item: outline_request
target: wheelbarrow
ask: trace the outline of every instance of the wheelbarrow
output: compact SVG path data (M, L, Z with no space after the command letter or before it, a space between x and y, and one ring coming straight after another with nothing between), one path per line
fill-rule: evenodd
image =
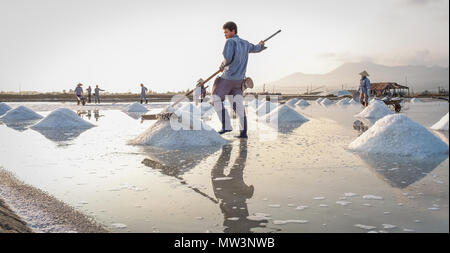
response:
M401 105L401 101L402 103L403 99L388 99L390 100L385 99L387 100L382 100L391 110L397 113L399 113L401 110L402 106Z

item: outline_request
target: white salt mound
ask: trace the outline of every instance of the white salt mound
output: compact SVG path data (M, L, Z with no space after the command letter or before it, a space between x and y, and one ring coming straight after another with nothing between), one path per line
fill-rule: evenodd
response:
M319 98L315 100L319 105L322 101L323 99L323 98Z
M309 102L305 101L307 100L301 99L294 105L301 106L309 106L310 105Z
M442 141L424 127L408 118L407 116L400 114L396 114L392 115L389 115L379 120L365 132L352 142L349 144L349 148L352 150L369 154L387 154L403 156L425 157L431 155L448 153L448 145Z
M208 102L203 102L199 107L201 111L201 115L204 116L210 115L214 113L215 111L213 106Z
M137 137L129 142L129 144L138 145L146 145L171 149L176 148L204 147L220 145L221 146L228 142L203 122L199 119L197 119L188 113L185 113L181 116L187 117L185 121L191 121L189 122L174 123L175 129L171 125L171 121L167 121L159 120L156 122L149 128ZM199 130L192 130L194 129L201 129Z
M348 98L344 98L337 102L338 105L345 105L349 104L350 99Z
M449 113L446 114L446 115L442 117L439 121L432 126L431 129L441 131L449 131Z
M416 98L412 98L410 101L410 103L419 103L422 101L420 99Z
M251 108L256 110L261 103L258 99L253 99L253 100L247 103L247 106Z
M349 104L359 104L357 101L352 98L352 99L349 100Z
M355 117L365 118L369 118L378 119L383 117L387 115L393 114L392 111L382 102L377 100L368 104L370 105L366 107L363 111L358 114L355 115Z
M257 110L257 115L264 115L271 112L273 110L277 107L277 104L273 103L269 101L266 101L260 105Z
M271 120L276 118L277 116L278 120L278 124L294 123L301 122L305 122L309 121L309 120L299 113L290 107L286 105L281 105L272 111L268 116ZM270 121L273 122L275 121Z
M293 98L289 100L285 103L288 105L293 106L300 100L297 98Z
M20 106L18 107L10 110L4 115L0 118L3 121L7 122L22 121L26 121L37 120L43 118L43 117L30 109L24 106Z
M321 105L325 105L325 106L333 104L333 102L327 98L324 98L320 103Z
M187 104L186 104L179 109L179 110L192 113L200 114L200 109L201 111L200 107L195 106L193 103L189 103Z
M146 107L137 102L134 103L126 107L125 110L127 112L146 112L149 110Z
M73 111L69 109L65 108L60 108L53 111L46 117L33 126L31 127L34 129L82 129L89 128L94 126L93 124L81 118Z
M8 105L2 102L0 104L0 116L4 114L12 108Z

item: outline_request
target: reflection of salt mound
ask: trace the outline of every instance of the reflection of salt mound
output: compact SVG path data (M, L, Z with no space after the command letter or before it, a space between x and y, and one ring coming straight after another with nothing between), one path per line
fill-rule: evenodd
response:
M298 98L293 98L289 100L285 103L290 106L294 106L299 100Z
M60 130L65 129L69 130L72 129L83 129L93 127L94 125L87 121L81 118L73 111L69 109L65 108L60 108L53 111L46 117L33 126L31 127L34 129L58 129Z
M449 131L449 113L446 114L446 115L442 117L439 121L432 126L431 129L441 131Z
M1 120L5 122L22 121L26 121L37 120L43 118L43 117L30 109L24 106L20 106L16 108L8 111L6 114L1 117Z
M356 115L355 116L355 117L368 118L381 118L387 115L393 114L392 113L392 112L384 103L377 100L369 104L363 111Z
M278 124L285 124L301 122L301 123L309 121L309 120L299 113L290 107L286 105L281 105L272 111L268 116L271 120L277 118L278 122Z
M157 169L158 170L165 175L176 177L181 177L185 173L196 166L204 159L218 150L221 146L208 147L204 147L192 149L188 149L168 150L167 149L149 146L146 146L143 148L148 157L142 161L143 164L153 169Z
M413 98L409 101L412 103L420 103L421 101L421 100L417 98Z
M137 102L134 103L126 107L125 110L127 112L146 112L149 110L146 107Z
M350 100L350 98L344 98L342 99L336 103L339 105L348 105Z
M177 148L200 147L223 145L228 142L220 136L217 132L213 130L199 119L195 117L192 117L192 114L186 112L179 118L181 122L173 116L170 121L166 121L160 120L156 122L139 136L129 142L130 144L139 145L146 145L158 147L175 149Z
M315 100L316 102L316 103L320 104L322 102L323 98L319 98Z
M375 174L394 187L403 189L404 188L419 181L426 176L448 158L448 154L438 154L424 158L416 157L408 157L385 154L366 154L358 153L362 160L366 162Z
M12 108L8 105L4 103L0 103L0 115L3 115L4 114Z
M269 101L265 101L258 107L257 111L257 115L264 115L271 112L273 110L277 107L277 104L273 103Z
M310 105L309 102L305 101L307 100L301 99L294 105L296 105L301 107L304 106L309 106Z
M325 98L319 103L322 105L327 106L332 104L333 102L327 98Z
M393 115L389 115L379 120L370 128L351 143L350 142L349 148L355 151L371 154L387 154L405 156L425 157L436 154L448 153L448 145L446 144L430 132L424 127L408 118L407 116L400 114L395 114Z

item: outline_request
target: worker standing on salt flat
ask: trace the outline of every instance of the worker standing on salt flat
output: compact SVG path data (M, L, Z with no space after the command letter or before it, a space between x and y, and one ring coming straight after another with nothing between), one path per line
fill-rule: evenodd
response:
M360 103L365 107L367 107L369 102L370 83L370 81L368 78L369 74L364 69L364 71L360 73L361 77L359 89L360 95Z
M145 102L147 105L148 101L146 97L146 94L148 90L144 85L144 84L141 83L140 86L141 86L141 90L140 103L142 104L145 99Z
M194 91L193 92L193 99L196 106L197 106L200 100L201 100L201 95L203 83L201 87L196 87Z
M82 85L80 82L75 89L75 91L74 91L77 98L77 105L79 105L82 99L84 98L82 98L83 92Z
M91 86L88 86L87 90L88 94L88 101L86 102L91 103L91 94L92 90Z
M263 41L256 45L254 45L245 40L241 39L237 34L237 25L233 22L226 22L223 26L224 33L227 40L223 52L224 60L219 68L223 73L220 77L216 78L212 90L214 107L222 123L222 129L218 134L223 134L232 131L229 115L223 105L223 103L225 96L230 95L234 96L233 110L239 115L240 131L240 135L235 137L242 138L248 138L247 133L247 118L245 113L245 109L243 104L242 89L243 84L244 84L249 53L256 53L260 52L266 48Z
M94 90L94 99L96 104L99 103L100 105L100 100L99 93L100 91L104 91L104 90L99 88L97 84L96 87Z
M201 87L201 97L200 101L202 104L206 96L207 91L205 86L202 84Z

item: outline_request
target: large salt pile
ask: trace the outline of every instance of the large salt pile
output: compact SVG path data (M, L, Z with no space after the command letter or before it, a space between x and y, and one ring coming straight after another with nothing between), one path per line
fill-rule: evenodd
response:
M188 113L183 113L181 117L188 117L180 122L173 118L167 121L159 120L156 122L149 128L137 137L129 142L129 144L138 145L146 145L171 149L195 147L203 147L223 145L228 142L203 122L195 117Z
M279 125L287 124L292 123L299 123L297 122L303 123L309 121L309 120L299 113L290 107L286 105L281 105L268 114L268 117L273 123L278 122ZM277 118L277 122L273 120Z
M53 129L62 130L83 129L93 127L94 125L87 121L81 118L73 111L69 109L65 108L60 108L53 111L47 116L36 124L32 126L32 129Z
M310 105L309 102L305 101L307 100L301 99L294 105L296 105L301 107L305 107Z
M261 116L271 112L273 110L277 107L277 104L273 103L269 101L265 101L258 107L257 111L257 115Z
M449 131L449 113L446 114L446 115L442 117L439 121L432 126L431 129L441 131Z
M350 98L344 98L340 100L336 103L339 105L348 105L350 100Z
M316 103L320 104L322 102L323 98L319 98L315 100L316 102Z
M448 145L442 141L424 127L408 118L406 115L398 114L389 115L379 120L370 128L351 143L350 142L349 148L355 151L370 154L386 154L404 156L424 157L437 154L448 153Z
M144 106L137 102L134 103L126 107L125 110L127 112L142 112L144 113L148 111L148 109Z
M18 107L10 110L4 115L0 118L2 121L7 122L29 121L36 120L43 118L43 117L30 109L24 106L20 106Z
M360 113L355 115L355 117L366 118L379 118L377 119L384 117L384 116L392 114L392 111L382 102L377 100L371 103L361 112Z
M289 100L285 103L290 106L294 106L299 100L298 98L293 98Z
M322 105L327 106L333 104L333 102L327 98L325 98L319 103Z
M0 104L0 116L4 114L12 108L8 105L2 102Z
M420 99L416 98L412 98L410 101L410 103L419 103L422 101Z

